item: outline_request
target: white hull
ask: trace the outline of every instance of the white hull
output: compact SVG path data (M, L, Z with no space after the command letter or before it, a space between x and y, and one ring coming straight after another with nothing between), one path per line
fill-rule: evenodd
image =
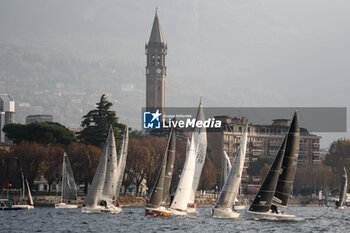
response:
M55 208L58 209L71 209L78 208L78 205L71 204L61 203L63 202L56 204L55 203Z
M238 218L240 214L238 212L231 210L233 209L227 208L213 208L212 211L212 217L215 218L227 218L231 219Z
M236 206L235 204L234 209L238 211L243 210L248 206L242 205L237 206L239 205Z
M171 209L173 215L187 215L188 212L186 210L182 211L182 210Z
M18 208L27 210L34 209L34 206L32 205L24 205L18 204L20 205L12 205L12 208Z
M111 205L112 206L104 207L100 206L92 207L82 207L82 213L91 214L109 213L113 214L117 214L121 212L122 211L120 207L118 207Z
M196 212L196 208L194 207L195 208L191 207L187 207L186 212L191 213L192 213Z
M255 212L247 210L245 216L248 218L256 220L267 220L286 221L295 220L296 218L296 216L294 215L290 215L282 213L272 213L271 210L267 212Z

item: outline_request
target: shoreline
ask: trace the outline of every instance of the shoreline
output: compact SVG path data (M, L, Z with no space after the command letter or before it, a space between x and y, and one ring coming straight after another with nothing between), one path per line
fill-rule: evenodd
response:
M119 198L119 202L122 207L145 207L149 197L120 196ZM326 206L326 200L320 200L322 201L309 199L305 197L291 198L288 206L296 206L300 207L304 206L307 207ZM33 196L34 205L38 207L54 207L54 204L60 202L61 198L60 196ZM217 202L215 198L206 197L208 198L196 198L195 203L200 207L210 207ZM249 206L253 199L251 198L243 198L237 205L244 205ZM83 205L85 200L85 196L79 196L77 201L71 203L79 204L79 207Z

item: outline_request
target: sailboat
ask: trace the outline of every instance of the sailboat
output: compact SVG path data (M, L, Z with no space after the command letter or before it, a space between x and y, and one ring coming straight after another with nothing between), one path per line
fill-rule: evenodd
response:
M236 218L240 215L237 211L233 210L233 206L238 194L239 188L240 186L243 169L246 151L247 139L247 128L243 134L239 150L237 152L234 161L224 185L221 191L218 199L212 210L212 214L213 218Z
M246 217L254 219L279 220L291 220L295 219L295 215L290 215L283 213L277 209L277 206L287 206L289 197L291 192L297 165L299 149L299 145L300 129L299 129L297 113L295 113L288 132L284 139L276 157L275 158L262 184L260 189L248 211L246 211Z
M164 156L163 160L156 182L150 197L149 203L148 201L145 212L146 216L172 216L172 211L166 208L162 205L166 200L169 194L170 185L171 183L174 165L175 158L176 138L175 134L175 130L176 129L172 128L170 134L167 147Z
M77 199L77 195L76 184L74 180L74 176L73 173L68 157L66 153L64 153L63 158L62 173L61 194L61 202L57 204L55 204L55 208L68 208L66 209L78 208L78 205L68 203L71 201L76 201Z
M109 132L107 139L106 144L102 153L97 169L90 188L85 202L85 205L82 209L82 213L121 213L121 208L115 205L116 197L118 193L117 186L119 179L119 175L124 175L117 171L118 166L117 155L114 134L113 129L111 126ZM125 136L124 134L123 145L125 145ZM127 128L124 132L127 133ZM123 148L122 152L125 150Z
M4 161L5 167L7 168L4 173L5 177L5 181L7 189L7 199L0 199L0 210L27 210L34 209L33 199L31 193L30 187L28 182L20 166L18 158L12 158ZM17 203L14 203L14 197L10 198L10 187L14 190L20 190L20 195L19 200L15 201ZM25 197L27 192L27 198Z
M191 192L188 205L187 208L187 212L195 212L196 210L195 197L196 193L199 183L202 170L205 162L207 147L207 135L205 126L200 128L195 128L194 130L194 134L193 134L195 146L196 155L195 168ZM200 121L204 122L205 120L201 99L200 102L197 113L196 118L196 122Z
M336 208L340 210L344 209L344 206L347 196L346 197L347 191L347 172L345 167L344 166L341 182L341 190L338 203L337 201L336 204Z
M182 172L180 178L175 194L174 198L170 206L171 211L172 210L173 215L186 215L187 213L187 206L189 202L192 189L193 179L195 171L196 155L195 145L193 132L192 135L190 143L186 152L186 158Z
M12 205L12 208L17 209L25 209L27 210L34 209L34 205L33 200L31 193L31 192L28 181L24 176L22 171L22 175L23 183L25 183L22 188L23 198L24 196L25 190L27 190L27 204L18 204Z

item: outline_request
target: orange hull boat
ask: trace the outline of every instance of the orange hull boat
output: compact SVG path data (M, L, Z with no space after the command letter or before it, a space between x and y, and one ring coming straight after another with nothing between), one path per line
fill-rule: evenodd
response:
M160 209L146 208L145 213L146 216L171 216L172 214L172 212L166 209Z

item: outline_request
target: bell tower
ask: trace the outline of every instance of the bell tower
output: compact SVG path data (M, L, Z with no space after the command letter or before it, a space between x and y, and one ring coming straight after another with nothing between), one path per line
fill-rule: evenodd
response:
M165 78L166 74L165 57L167 53L167 44L165 44L163 38L159 22L157 8L155 14L151 33L149 41L145 46L145 53L147 57L146 74L146 111L156 111L158 108L161 113L164 113L165 103Z

